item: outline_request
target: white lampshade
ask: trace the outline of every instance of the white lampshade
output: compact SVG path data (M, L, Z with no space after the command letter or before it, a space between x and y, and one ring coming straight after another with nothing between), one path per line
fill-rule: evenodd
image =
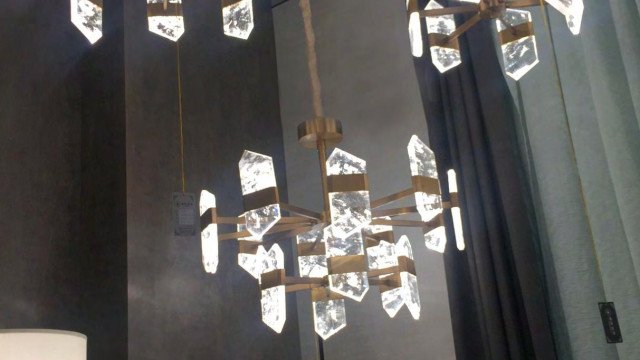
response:
M85 335L78 333L65 331L38 329L0 330L0 359L7 360L87 360L87 339Z

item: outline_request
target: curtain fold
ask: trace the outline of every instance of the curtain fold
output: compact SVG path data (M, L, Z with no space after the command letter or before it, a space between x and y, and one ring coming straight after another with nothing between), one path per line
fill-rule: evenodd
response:
M452 242L448 243L445 258L457 359L540 359L551 360L557 358L548 315L534 212L518 145L515 124L518 115L493 46L491 22L483 21L460 39L463 64L443 75L432 65L425 38L425 56L415 59L415 65L428 124L430 144L436 154L442 184L446 187L446 171L453 167L458 174L467 249L460 253Z

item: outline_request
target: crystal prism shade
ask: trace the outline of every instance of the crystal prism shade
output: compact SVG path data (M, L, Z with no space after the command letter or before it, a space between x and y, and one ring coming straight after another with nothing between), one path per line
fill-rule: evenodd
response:
M346 327L346 313L344 299L338 299L336 300L330 300L313 302L314 324L316 333L324 340L326 340L330 337Z
M414 134L411 138L407 148L410 162L411 175L428 177L437 180L438 176L435 155L432 150L428 147ZM416 205L422 221L428 221L432 219L441 212L442 208L441 196L436 194L428 194L424 192L415 192L415 197Z
M366 271L361 272L356 272L336 274L329 274L328 278L330 290L339 294L357 301L361 301L369 288L368 276ZM324 236L327 258L357 255L364 255L364 251L363 240L361 232L354 233L347 237L342 237L335 235L335 230L334 225L324 228Z
M530 35L501 45L501 49L503 56L503 60L506 74L513 78L514 80L518 80L529 71L539 62L535 35ZM499 32L509 28L506 24L510 26L515 26L532 22L530 11L507 9L502 18L496 20L497 31Z
M278 333L282 331L286 318L286 290L284 284L267 289L261 290L261 305L262 319L264 323ZM279 269L284 269L284 255L278 244L275 244L263 258L263 273Z
M232 0L225 0L222 5L229 3L222 8L223 22L223 28L225 35L246 40L250 35L254 27L253 10L252 0L241 0L233 2Z
M184 33L185 29L182 8L182 0L147 0L147 9L148 25L149 31L173 41L178 41Z
M577 35L580 33L581 23L584 10L584 5L583 0L546 0L547 4L548 3L565 16L568 27L572 33L572 34Z
M417 279L416 275L403 271L399 273L400 281L400 287L383 292L381 296L383 307L389 316L393 318L404 304L406 305L414 319L418 320L420 317L421 304L417 284ZM413 261L413 255L411 245L407 237L403 235L395 246L395 252L396 256L405 256Z
M275 172L272 158L268 156L249 151L245 151L239 163L239 169L243 195L251 194L261 190L273 187L277 187L276 183ZM245 212L246 226L247 230L257 239L261 239L264 234L281 219L280 205L276 203L257 209Z
M103 35L102 29L103 21L103 0L70 0L71 17L71 21L89 41L92 44L98 41Z
M302 256L298 255L299 274L303 277L323 277L328 274L327 265L327 259L326 255L316 255ZM319 239L320 242L324 243L323 224L320 224L313 227L310 231L297 236L297 244L310 243L314 243Z
M443 73L457 66L461 63L461 55L460 50L453 48L445 47L430 43L430 48L433 65L442 73ZM453 15L441 15L439 16L432 16L426 17L427 30L429 34L451 35L456 29L455 19ZM444 7L435 0L431 0L427 5L425 10L441 9ZM457 44L458 40L456 39L451 41Z
M211 222L201 233L201 237L202 259L203 265L206 272L212 274L216 273L219 261L218 246L218 239L217 224ZM201 192L199 204L200 216L202 216L207 210L216 208L216 199L213 194L205 190Z
M259 251L255 253L257 254L238 253L238 265L248 272L248 273L258 280L262 271L261 254ZM262 241L251 236L249 237L240 238L237 240L246 241L250 241L258 243ZM246 224L237 224L237 232L241 232L246 230ZM262 246L262 250L266 253L266 252Z
M459 206L451 208L451 213L453 222L457 248L461 251L465 249L464 235L463 228L462 224L461 211ZM458 193L458 188L457 183L456 174L455 170L451 169L447 172L448 176L449 193Z
M336 192L329 193L330 210L333 230L335 236L344 238L358 231L371 222L371 214L369 192L365 190L362 191ZM366 162L359 158L340 149L336 148L329 157L326 163L328 176L341 175L366 174Z
M369 268L371 270L383 269L392 267L398 265L397 257L395 253L395 245L386 241L381 240L378 245L367 248L367 252Z
M444 226L440 226L424 234L425 244L428 249L441 253L444 253L446 246L447 240L446 236L446 232Z
M421 30L420 17L417 12L411 12L409 15L408 28L411 50L413 57L421 57L423 54L423 43ZM410 0L406 1L408 11L409 9Z

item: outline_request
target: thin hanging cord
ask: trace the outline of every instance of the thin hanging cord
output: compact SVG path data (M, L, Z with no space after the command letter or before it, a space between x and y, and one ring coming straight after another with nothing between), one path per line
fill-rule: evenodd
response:
M304 27L306 38L308 64L310 80L312 91L314 112L316 117L323 117L323 109L321 95L321 85L318 73L317 56L315 46L315 34L313 29L311 9L309 0L300 0L299 5L302 12L304 23Z
M179 117L179 128L180 150L181 177L182 192L186 192L186 182L184 160L184 145L183 122L182 95L181 72L180 50L180 46L179 42L176 42L177 73L178 93Z
M572 159L578 172L578 183L583 211L587 221L587 226L592 246L592 249L596 263L597 270L606 300L606 292L600 259L598 254L591 222L590 214L587 205L583 182L579 170L577 160L577 156L568 114L566 108L565 96L560 79L559 69L553 36L551 30L546 7L544 1L545 0L540 0L540 5L548 38L550 42L552 55L553 64L555 69L556 83L560 94L560 98L565 112L565 126L568 133Z

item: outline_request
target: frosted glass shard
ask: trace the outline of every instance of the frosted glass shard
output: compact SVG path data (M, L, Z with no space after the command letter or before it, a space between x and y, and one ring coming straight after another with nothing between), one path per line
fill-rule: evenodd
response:
M548 3L565 16L567 24L570 30L574 35L578 35L580 32L582 18L584 10L584 5L583 0L546 0L547 4Z
M370 270L383 269L395 266L399 265L398 264L397 258L395 250L395 245L390 243L386 241L380 241L379 245L366 248L367 252L369 267Z
M252 276L258 280L262 271L262 265L260 257L262 253L258 252L255 254L238 253L238 265L248 272ZM260 240L250 236L250 237L239 238L239 240L248 241L253 241L259 244ZM241 232L246 230L246 224L237 224L237 232ZM266 255L266 250L264 254Z
M417 321L420 317L421 306L420 299L417 284L417 277L414 275L407 272L401 272L400 274L402 285L402 294L404 302L409 310L413 318Z
M246 228L252 235L255 239L261 239L266 233L270 229L281 219L280 204L273 204L254 210L249 211L245 213L245 222Z
M98 41L102 36L103 13L102 0L70 0L71 17L71 21L89 41L92 44Z
M369 225L363 228L364 235L365 234L370 235L384 233L384 232L388 232L393 230L393 227L388 225ZM389 217L382 217L377 219L391 220L391 218Z
M324 240L326 244L326 251L327 257L347 256L354 255L364 255L364 250L362 234L360 232L354 233L347 237L338 236L333 225L324 228Z
M282 250L278 244L274 244L263 259L263 263L262 270L263 273L278 269L284 269L284 254Z
M335 234L342 237L345 237L357 232L363 227L371 222L371 213L369 191L353 191L351 192L339 192L329 193L329 197L332 222Z
M409 17L408 29L410 40L411 52L414 57L421 57L423 54L423 45L421 29L420 18L418 13L412 12Z
M346 326L346 313L344 301L342 298L337 300L319 301L313 303L314 319L315 331L323 340L327 340L330 337L338 332Z
M443 73L457 66L461 63L461 57L460 50L430 44L431 55L434 66L442 73ZM429 34L436 34L449 35L457 29L453 15L442 15L440 16L434 16L426 17L427 30ZM429 10L444 8L437 1L431 0L424 9ZM457 43L458 39L452 41Z
M436 251L440 253L444 253L447 241L446 236L445 227L441 226L432 230L426 234L424 236L426 247L431 250Z
M410 242L407 236L403 234L395 245L395 252L396 256L404 256L413 260L414 259Z
M385 292L381 293L381 297L383 308L391 318L394 318L398 312L404 304L404 300L402 296L402 287L398 287Z
M309 256L298 256L299 274L303 277L323 277L328 274L327 265L327 260L326 255L311 255ZM297 236L297 244L308 243L315 243L318 238L320 242L324 242L323 223L315 226L308 232Z
M369 285L367 272L354 272L356 273L330 274L328 277L330 290L344 296L360 302L363 298L369 288Z
M411 176L423 176L438 179L437 167L435 155L431 149L415 135L413 135L407 147L410 162ZM441 212L442 208L441 195L429 194L422 192L416 192L415 195L416 206L421 217L422 221L428 221L432 219Z
M250 35L254 27L253 12L252 0L240 0L230 5L223 7L222 11L223 17L223 28L225 35L246 40Z
M184 34L185 29L183 16L181 6L183 0L147 0L147 5L159 4L155 5L157 9L167 1L167 6L164 12L152 11L153 8L149 8L148 15L148 23L149 31L173 41L178 41L180 37Z
M200 195L199 206L200 216L202 216L207 210L212 208L216 208L216 200L215 195L205 190L203 190Z
M461 251L465 249L464 233L463 228L461 215L461 211L460 207L452 207L451 212L452 216L457 248ZM447 172L448 176L449 192L451 193L458 193L458 188L457 183L456 174L455 170L451 169Z
M535 35L532 35L501 45L505 70L506 73L515 80L518 80L529 71L539 62ZM499 32L508 28L504 23L514 26L526 23L531 22L531 15L529 11L519 10L507 9L501 19L496 20L497 31Z
M261 303L262 321L277 333L281 333L286 320L286 293L285 286L277 286L272 288L262 290L261 293L262 294Z
M239 162L239 168L242 190L242 194L245 195L249 194L268 188L277 186L273 161L271 157L257 153L245 150Z
M327 172L328 176L335 175L366 174L366 161L357 157L336 147L327 160Z
M206 272L211 274L215 274L217 270L219 260L218 255L218 243L217 224L210 224L201 232L202 261L204 268Z

